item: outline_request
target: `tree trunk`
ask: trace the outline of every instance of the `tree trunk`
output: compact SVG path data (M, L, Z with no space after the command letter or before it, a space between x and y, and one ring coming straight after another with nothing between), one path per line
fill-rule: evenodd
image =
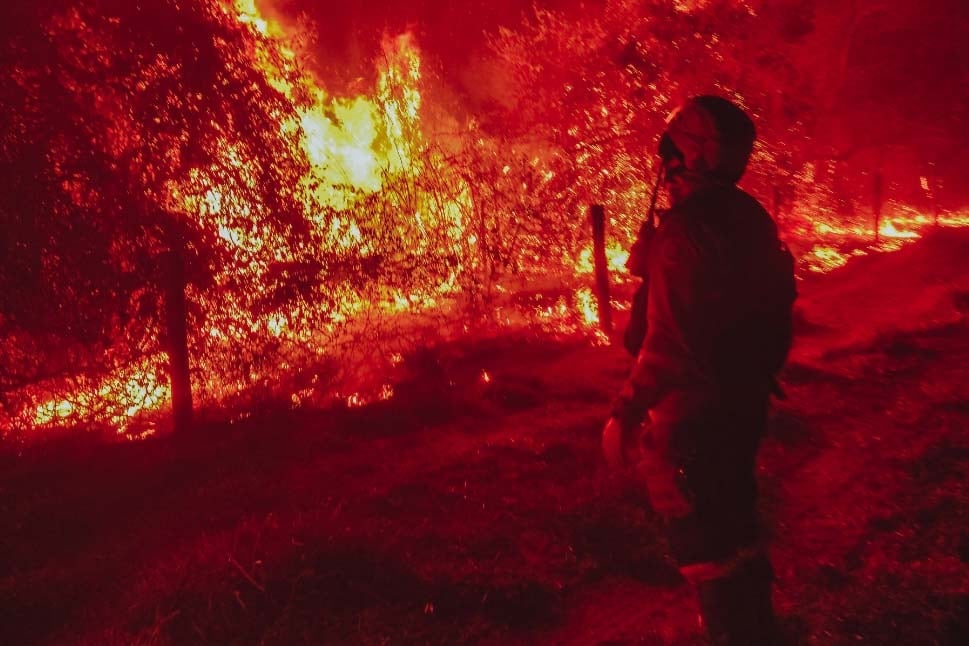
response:
M880 239L880 225L883 202L883 175L880 167L874 175L872 190L872 205L874 216L874 237L876 244Z

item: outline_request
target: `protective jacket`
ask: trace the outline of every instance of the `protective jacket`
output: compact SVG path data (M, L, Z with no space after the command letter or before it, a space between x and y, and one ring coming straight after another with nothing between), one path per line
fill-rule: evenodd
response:
M627 384L627 421L639 422L648 408L654 417L675 419L702 417L766 402L774 374L783 362L790 344L787 316L793 299L790 269L779 266L781 246L773 220L755 199L732 184L715 184L699 190L671 210L656 233L650 249L646 337Z

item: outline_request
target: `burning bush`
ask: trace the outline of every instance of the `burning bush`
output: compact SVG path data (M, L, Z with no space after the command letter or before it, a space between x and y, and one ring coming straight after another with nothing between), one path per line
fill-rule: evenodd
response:
M199 297L188 314L193 331L209 325L204 298L231 299L254 293L238 276L278 260L296 258L310 246L308 211L298 179L306 174L307 160L293 144L294 132L279 126L296 119L295 108L251 62L258 39L222 7L202 1L137 3L104 1L85 4L12 2L4 6L3 93L6 106L2 145L3 174L10 182L1 199L6 261L0 273L4 351L2 382L7 416L18 413L44 389L22 389L70 377L95 387L88 397L54 403L55 418L85 408L100 408L117 422L138 408L155 406L163 397L157 385L168 380L160 369L165 335L159 314L166 285L172 281L170 255L184 256L188 282ZM232 236L258 233L275 241L273 245L242 244ZM29 423L45 420L45 403ZM274 298L267 287L256 292L264 301Z
M3 91L8 107L2 144L4 173L11 183L1 202L7 263L0 269L4 358L2 384L5 425L20 429L89 420L125 429L144 411L166 406L178 374L179 335L188 336L195 394L217 400L267 386L284 374L339 354L339 348L378 341L382 315L421 310L455 294L450 311L479 304L504 269L520 270L526 253L537 257L549 225L542 188L550 176L533 160L504 156L484 144L455 153L428 145L420 131L420 59L408 37L388 41L374 97L333 98L316 84L276 26L262 18L251 2L163 1L133 5L105 0L77 8L68 3L6 4ZM551 265L569 260L560 252Z

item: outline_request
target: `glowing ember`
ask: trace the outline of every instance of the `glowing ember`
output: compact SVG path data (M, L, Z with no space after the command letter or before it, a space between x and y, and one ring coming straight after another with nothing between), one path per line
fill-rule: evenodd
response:
M357 408L364 407L378 401L385 401L393 398L394 394L393 386L389 384L382 384L378 391L368 394L357 391L351 394L345 398L345 403L348 408Z

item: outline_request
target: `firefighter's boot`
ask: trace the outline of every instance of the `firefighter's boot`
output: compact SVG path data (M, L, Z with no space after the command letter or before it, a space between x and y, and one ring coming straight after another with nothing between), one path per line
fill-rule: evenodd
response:
M717 646L773 646L782 644L778 630L771 599L771 589L773 577L769 562L763 555L738 564L737 568L722 576L696 583L702 618L711 643Z

